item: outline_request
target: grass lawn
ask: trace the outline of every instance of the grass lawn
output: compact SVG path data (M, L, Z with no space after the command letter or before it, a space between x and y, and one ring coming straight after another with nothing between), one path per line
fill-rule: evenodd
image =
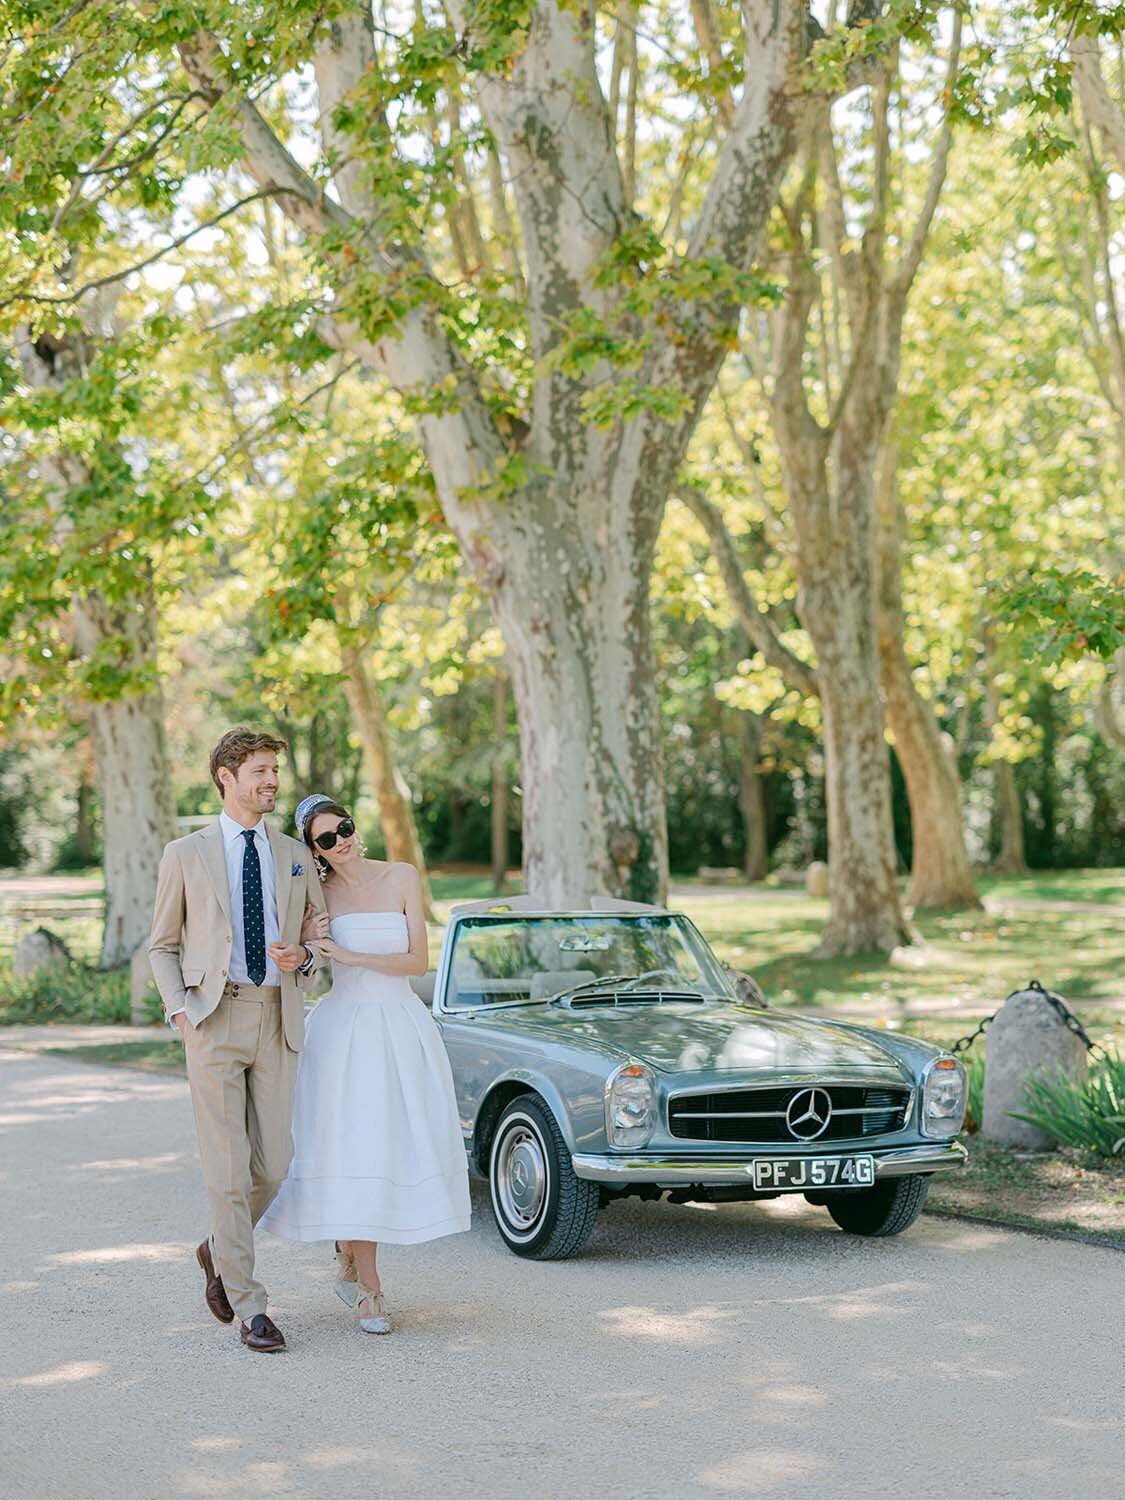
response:
M124 1066L150 1071L170 1072L186 1076L183 1045L178 1040L129 1042L109 1044L92 1044L74 1047L46 1047L42 1049L47 1054L83 1062Z
M1125 1043L1125 1011L1103 1002L1125 1002L1125 871L1084 871L981 882L987 898L1005 903L1002 910L921 914L914 920L924 945L888 958L876 954L820 960L810 956L827 916L828 904L791 889L726 890L700 886L686 887L678 904L696 921L725 962L753 973L774 1006L831 1009L849 1018L898 1027L922 1015L932 1020L936 1040L946 1041L970 1029L970 1023L996 1009L1010 991L1034 977L1072 1002L1102 1039L1114 1033ZM1050 903L1091 901L1096 893L1104 904L1087 910Z

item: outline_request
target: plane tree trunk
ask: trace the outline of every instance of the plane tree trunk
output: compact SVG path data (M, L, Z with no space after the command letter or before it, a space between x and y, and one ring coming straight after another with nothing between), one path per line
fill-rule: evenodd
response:
M693 267L750 270L809 101L795 70L807 47L808 13L796 0L742 0L744 84L688 238L686 255L667 261L667 282L650 315L626 312L624 287L602 274L624 235L640 227L596 68L594 9L537 0L509 64L465 73L511 185L523 264L513 282L525 298L534 376L524 411L498 410L494 376L451 336L436 299L412 301L371 333L367 305L351 293L358 274L390 287L437 283L422 245L404 234L401 206L379 198L379 174L364 167L364 143L387 126L369 99L380 69L366 4L344 5L323 28L314 63L323 136L340 201L301 168L230 74L217 38L200 32L179 48L189 79L207 104L222 104L242 138L242 167L314 244L337 291L336 312L320 324L322 336L410 395L445 516L492 606L505 640L520 732L526 888L550 902L585 901L595 890L661 900L667 885L665 813L648 595L655 540L677 469L731 340L745 294L734 281L723 289L690 290ZM578 325L645 340L634 389L651 394L625 411L613 408L621 373L607 362L570 364L562 355L571 329ZM451 0L450 16L460 35L473 30L463 0ZM882 7L863 5L855 24L867 23Z
M387 859L412 864L420 876L426 919L434 920L427 870L408 788L396 764L392 740L381 695L359 641L350 636L340 641L344 691L360 743L365 770L377 800Z
M903 517L897 489L897 452L893 442L887 441L880 456L877 479L878 638L881 678L887 723L903 771L910 808L913 852L907 900L915 909L979 907L965 841L959 778L951 751L947 749L932 705L916 688L904 643L904 616L902 598L902 547Z
M90 727L102 819L105 920L100 962L105 969L127 964L149 935L159 865L164 846L175 834L175 804L165 739L164 716L157 661L158 604L150 565L138 558L126 593L123 587L112 598L96 587L77 586L71 600L73 646L79 671L89 668L84 708ZM17 342L24 380L33 388L60 390L87 370L92 342L83 331L45 340L23 329ZM82 452L60 445L52 451L45 448L40 461L58 536L64 540L72 533L79 510L97 490L97 479Z

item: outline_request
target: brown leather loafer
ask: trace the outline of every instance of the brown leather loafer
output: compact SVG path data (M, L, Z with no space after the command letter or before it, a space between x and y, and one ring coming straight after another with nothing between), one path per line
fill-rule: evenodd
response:
M215 1318L226 1325L233 1322L235 1316L226 1294L221 1278L215 1270L210 1248L209 1241L205 1239L196 1249L196 1258L206 1277L205 1298L207 1306Z
M248 1323L241 1323L241 1340L249 1348L257 1352L280 1352L286 1349L286 1342L281 1332L267 1314L257 1314Z

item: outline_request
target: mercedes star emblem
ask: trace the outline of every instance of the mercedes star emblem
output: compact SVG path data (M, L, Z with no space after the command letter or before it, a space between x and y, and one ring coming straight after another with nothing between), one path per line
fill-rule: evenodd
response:
M829 1094L822 1088L806 1088L795 1093L786 1110L786 1123L791 1134L796 1139L810 1141L819 1137L828 1126L831 1115L831 1102Z

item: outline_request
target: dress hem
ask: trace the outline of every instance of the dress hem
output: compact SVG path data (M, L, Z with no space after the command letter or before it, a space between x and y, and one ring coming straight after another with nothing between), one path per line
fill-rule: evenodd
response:
M396 1244L420 1243L448 1235L467 1231L471 1228L470 1217L440 1220L433 1224L412 1229L393 1229L367 1224L324 1225L320 1224L294 1226L289 1224L271 1224L261 1221L257 1227L274 1237L299 1242L309 1242L351 1239Z

